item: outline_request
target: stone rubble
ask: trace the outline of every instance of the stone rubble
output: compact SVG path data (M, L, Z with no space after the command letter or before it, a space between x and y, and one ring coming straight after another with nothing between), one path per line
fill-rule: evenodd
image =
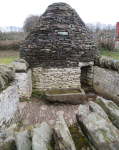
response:
M51 146L52 144L50 143L53 143L53 130L44 122L42 122L38 128L34 128L31 130L32 142L32 150L39 150L37 149L41 150L39 149L44 150L53 150L53 147Z
M14 80L15 80L15 74L14 70L11 66L3 65L5 64L0 64L0 89L4 89L7 84Z
M88 109L88 106L84 105L85 106L81 105L79 107L78 112L76 116L77 118L77 120L82 131L87 138L94 147L99 150L118 150L119 148L119 130L114 126L113 125L101 107L97 104L93 102L90 102L89 105L90 106Z
M76 150L75 146L72 139L71 135L67 126L61 113L58 114L58 119L55 126L54 127L54 138L56 143L55 148L55 150Z
M27 69L29 65L28 64L24 59L15 59L11 64L12 67L14 68L15 72L26 72Z
M22 132L15 132L15 141L17 148L17 150L32 150L32 144L31 137L29 133L29 130L26 130Z
M114 102L110 100L106 100L101 97L98 96L96 99L97 104L101 105L100 106L105 112L108 116L111 121L116 128L119 129L119 108Z

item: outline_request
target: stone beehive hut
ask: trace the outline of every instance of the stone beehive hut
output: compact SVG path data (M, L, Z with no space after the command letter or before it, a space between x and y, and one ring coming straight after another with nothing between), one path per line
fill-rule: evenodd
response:
M21 45L20 48L20 57L25 59L29 64L29 65L37 75L37 80L39 75L35 72L40 72L42 67L48 71L48 69L50 69L54 68L56 73L56 68L61 74L61 69L65 69L64 73L68 68L73 69L74 66L77 70L79 66L79 62L89 62L94 61L98 54L98 50L89 33L84 23L75 10L71 8L68 4L64 3L54 3L48 7L44 13L36 24L31 30L29 34ZM33 72L33 79L35 79L36 78ZM41 67L39 71L38 71L38 67ZM67 77L65 76L67 78L69 73L68 71ZM62 88L61 84L59 87ZM36 81L33 83L36 84ZM57 87L55 86L53 85L53 87Z

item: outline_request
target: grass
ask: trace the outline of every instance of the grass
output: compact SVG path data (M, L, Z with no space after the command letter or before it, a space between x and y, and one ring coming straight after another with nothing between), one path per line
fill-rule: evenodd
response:
M18 126L21 127L22 127L23 123L22 124L22 119L19 119L18 122Z
M9 82L7 85L6 84L4 88L0 88L0 92L1 92L6 89L7 89L7 88L10 84Z
M40 92L34 91L33 90L31 97L32 98L38 96L41 98L39 99L44 98L45 98L45 94Z
M30 101L32 99L23 98L25 99L20 99L20 102Z
M0 54L0 63L8 65L11 65L11 62L15 59L19 58L19 51L9 50L3 51L5 50L2 51L1 49Z
M102 48L99 49L99 53L102 57L103 56L111 57L117 60L119 60L119 50L111 51L105 50Z

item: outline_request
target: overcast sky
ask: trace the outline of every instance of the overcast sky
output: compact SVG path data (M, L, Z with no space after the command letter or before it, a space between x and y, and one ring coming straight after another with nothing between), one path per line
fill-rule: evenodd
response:
M63 2L68 3L71 7L75 9L84 22L88 23L92 23L99 22L102 24L110 24L115 25L118 20L119 22L119 0L61 0L63 1L55 0L0 0L0 27L11 26L17 26L22 27L23 25L23 23L26 17L31 14L37 14L39 15L43 13L48 6L49 5L56 2Z

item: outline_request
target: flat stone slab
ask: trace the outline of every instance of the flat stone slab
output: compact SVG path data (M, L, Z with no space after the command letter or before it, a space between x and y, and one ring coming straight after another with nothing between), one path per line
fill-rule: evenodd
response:
M84 90L80 88L78 89L58 89L54 90L56 89L50 90L46 90L45 95L46 95L46 99L49 101L54 102L60 102L72 104L83 104L85 100L86 96Z

